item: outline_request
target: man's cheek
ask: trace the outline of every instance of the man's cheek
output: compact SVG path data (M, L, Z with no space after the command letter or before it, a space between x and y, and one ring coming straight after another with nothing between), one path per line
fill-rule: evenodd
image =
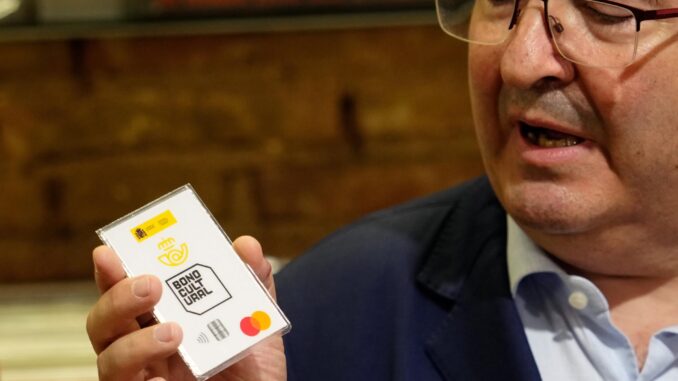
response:
M469 45L469 70L468 74L470 90L470 94L475 114L486 114L497 105L498 95L502 84L497 58L496 49L488 49L488 47ZM476 117L476 122L480 121Z

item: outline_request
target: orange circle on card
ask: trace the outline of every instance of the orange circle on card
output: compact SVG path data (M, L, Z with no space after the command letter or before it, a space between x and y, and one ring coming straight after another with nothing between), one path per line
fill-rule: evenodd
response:
M271 323L271 321L270 316L266 313L262 311L255 311L251 316L255 326L260 330L266 330L270 327Z

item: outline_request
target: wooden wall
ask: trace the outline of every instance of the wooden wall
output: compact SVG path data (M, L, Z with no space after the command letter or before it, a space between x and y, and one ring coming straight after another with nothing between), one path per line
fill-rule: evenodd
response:
M94 230L178 186L190 181L230 235L251 234L260 238L268 254L291 258L334 229L368 212L445 187L483 172L474 140L466 85L465 48L432 26L337 31L269 33L236 35L13 42L0 44L0 198L0 282L90 278L91 270L90 251L98 242Z

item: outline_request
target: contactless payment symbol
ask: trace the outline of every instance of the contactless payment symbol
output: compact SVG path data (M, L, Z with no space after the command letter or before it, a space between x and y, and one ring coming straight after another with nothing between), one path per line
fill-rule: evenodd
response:
M250 336L254 336L258 335L262 331L266 330L271 326L271 321L270 316L266 313L262 311L256 311L250 316L246 317L241 320L240 325L241 330L245 335Z
M186 311L194 314L201 315L230 299L231 295L216 274L212 268L201 264L196 264L172 277L166 280L166 283Z

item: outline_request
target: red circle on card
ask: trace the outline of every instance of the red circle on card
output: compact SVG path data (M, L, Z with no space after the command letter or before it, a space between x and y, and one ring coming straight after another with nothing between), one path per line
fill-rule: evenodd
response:
M240 325L241 331L245 334L249 336L256 336L260 331L256 326L253 321L252 317L246 317L241 320Z

